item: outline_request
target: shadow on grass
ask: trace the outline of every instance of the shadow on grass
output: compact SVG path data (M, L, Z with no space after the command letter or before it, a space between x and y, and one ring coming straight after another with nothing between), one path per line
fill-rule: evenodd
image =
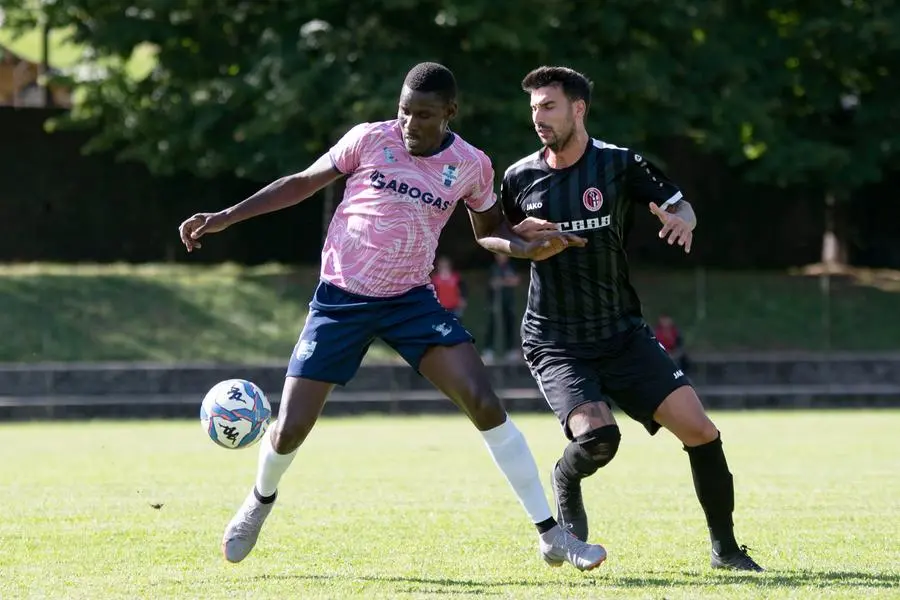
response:
M755 585L761 587L802 587L806 586L838 588L892 588L900 585L900 574L894 573L861 572L857 571L816 571L808 570L786 571L771 570L760 574L749 574L725 572L709 574L705 578L696 572L682 571L680 577L667 580L667 585L689 585L698 583L715 581L718 585Z
M233 362L286 362L302 327L316 279L304 271L292 276L272 275L224 276L220 279L175 272L171 277L121 274L84 276L55 274L0 277L0 331L4 332L4 342L0 347L0 362L84 361ZM372 348L370 361L383 361L396 355L382 343Z
M841 588L894 588L900 586L900 574L835 571L770 571L762 574L714 573L704 574L687 572L655 573L647 577L617 576L604 574L602 570L586 575L580 580L567 579L563 581L553 578L546 581L511 579L462 579L385 576L368 576L348 577L337 575L313 574L279 575L259 575L248 578L254 580L362 581L377 583L409 584L409 588L397 591L454 594L465 592L494 595L501 594L495 588L519 587L524 588L555 588L560 586L585 589L599 587L646 588L699 587L710 585L756 586L763 588L783 587L787 588L810 587Z
M234 305L241 314L253 314L245 305L252 305L255 298L242 298L240 294L224 288L221 294L210 293L208 284L198 297L187 281L171 287L163 280L123 276L39 276L0 279L0 329L8 332L6 342L0 350L0 361L155 360L174 362L189 360L224 360L250 356L286 355L290 351L292 334L281 343L254 331L255 317L240 323L233 321ZM231 292L237 298L225 300L219 306L205 306ZM262 305L258 321L264 320L267 306ZM243 293L256 291L251 287Z

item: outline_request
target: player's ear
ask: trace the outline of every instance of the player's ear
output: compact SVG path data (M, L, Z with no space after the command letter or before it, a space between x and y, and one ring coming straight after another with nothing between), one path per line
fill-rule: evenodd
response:
M587 107L586 103L583 99L579 99L574 102L574 107L575 115L579 117L584 118L587 111Z
M445 117L448 122L455 118L458 112L458 106L456 100L451 100L446 104L445 113Z

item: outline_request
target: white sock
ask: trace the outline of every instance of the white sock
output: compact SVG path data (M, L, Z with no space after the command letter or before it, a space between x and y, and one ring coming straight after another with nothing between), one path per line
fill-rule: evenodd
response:
M494 461L505 476L533 523L539 523L551 518L551 512L539 476L534 458L523 435L507 415L507 420L500 426L481 432Z
M263 437L260 443L260 447L256 483L256 490L260 496L267 497L272 496L276 491L279 482L296 455L299 448L288 454L278 454L272 446L269 436L271 429L269 429Z

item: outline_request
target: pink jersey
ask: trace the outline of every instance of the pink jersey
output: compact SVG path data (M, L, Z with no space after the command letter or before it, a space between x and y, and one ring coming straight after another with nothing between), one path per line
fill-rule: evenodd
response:
M335 168L348 176L344 197L331 221L322 254L321 278L348 292L365 296L384 297L399 295L415 287L428 284L440 235L457 203L463 201L472 211L483 212L497 202L493 189L493 167L485 154L456 135L449 146L432 156L412 156L405 149L398 120L356 125L328 153Z

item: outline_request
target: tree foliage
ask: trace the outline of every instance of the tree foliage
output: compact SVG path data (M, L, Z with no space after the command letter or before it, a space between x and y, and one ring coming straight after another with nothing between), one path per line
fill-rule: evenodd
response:
M895 166L900 150L900 100L894 82L900 73L900 8L893 2L854 0L827 3L804 0L781 1L776 9L746 0L721 4L724 27L711 31L702 55L728 55L730 68L716 75L731 82L723 87L719 102L711 107L711 119L705 129L716 134L711 145L731 157L733 162L749 162L748 178L784 185L813 182L827 189L845 192L881 178L883 170Z
M209 177L226 171L264 180L305 166L355 122L391 118L405 71L421 60L438 60L454 69L461 86L461 114L455 128L493 155L498 168L536 148L526 98L518 85L525 73L539 64L565 64L585 72L596 82L589 131L614 143L639 146L651 153L655 139L688 136L699 146L746 167L747 178L787 185L813 181L831 189L850 190L876 179L900 157L900 103L892 83L900 70L900 8L888 0L784 1L776 7L749 0L610 0L591 6L559 0L520 0L513 6L492 0L322 0L257 2L245 0L142 0L125 5L115 0L45 0L42 11L15 11L16 0L0 0L8 15L8 26L22 30L33 27L43 13L54 27L71 28L74 41L90 48L90 59L104 68L80 77L81 102L67 120L97 128L94 148L112 148L162 174L186 170ZM126 59L147 43L156 49L156 65L145 78L136 78L127 68Z

